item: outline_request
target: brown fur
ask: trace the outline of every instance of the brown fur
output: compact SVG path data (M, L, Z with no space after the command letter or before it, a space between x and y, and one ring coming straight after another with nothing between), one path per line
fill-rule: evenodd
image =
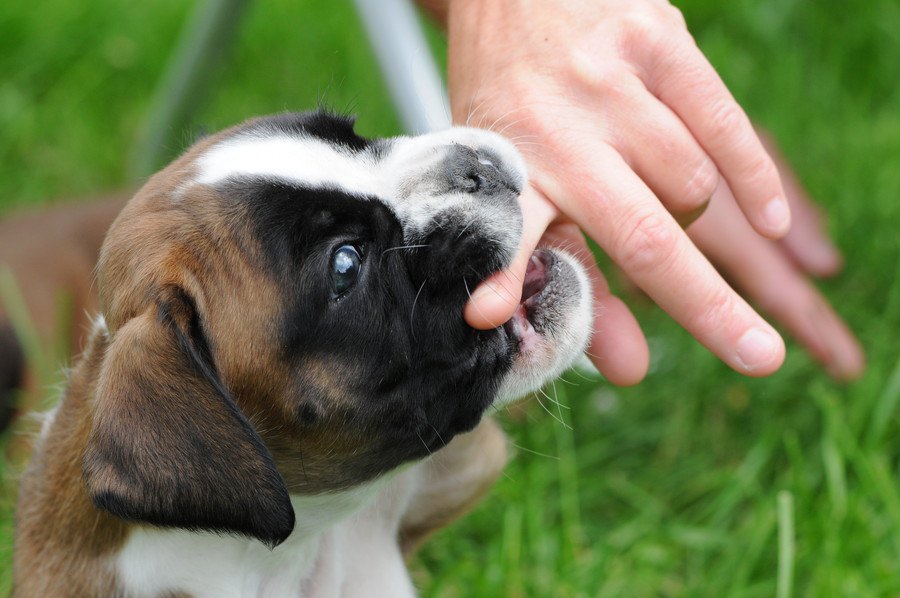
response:
M52 426L23 476L17 512L16 549L14 555L15 587L14 596L112 596L116 587L114 576L106 569L105 559L123 543L127 532L126 523L94 508L84 488L81 463L93 419L92 397L96 388L96 374L107 345L105 335L100 334L91 340L82 360L71 373L65 400L61 403Z

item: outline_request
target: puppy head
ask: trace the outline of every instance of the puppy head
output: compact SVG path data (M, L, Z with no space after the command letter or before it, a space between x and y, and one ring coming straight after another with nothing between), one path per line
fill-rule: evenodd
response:
M582 271L565 254L542 250L532 260L520 313L507 326L485 332L469 328L461 316L470 289L511 260L522 229L517 197L526 179L521 159L508 143L489 133L460 128L424 137L366 140L353 133L352 122L322 113L283 115L252 121L202 142L148 182L112 226L101 256L98 280L110 343L97 385L94 424L83 471L97 505L123 517L162 525L239 532L276 545L290 533L294 521L288 494L313 494L349 488L439 449L458 433L473 428L489 406L535 388L570 363L587 342L590 300Z

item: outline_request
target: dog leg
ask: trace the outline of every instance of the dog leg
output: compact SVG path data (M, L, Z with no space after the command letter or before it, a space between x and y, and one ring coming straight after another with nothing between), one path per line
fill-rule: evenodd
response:
M507 439L501 428L493 419L485 418L473 431L458 436L423 464L421 483L400 523L399 540L404 557L409 558L430 535L470 511L486 494L501 474L508 460Z

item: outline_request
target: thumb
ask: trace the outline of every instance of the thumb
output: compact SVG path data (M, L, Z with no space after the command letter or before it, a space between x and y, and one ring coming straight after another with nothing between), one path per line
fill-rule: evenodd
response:
M558 209L542 194L528 185L518 199L523 215L523 232L517 252L509 266L504 270L496 272L483 281L472 293L464 312L465 321L474 328L484 330L495 328L503 324L510 319L517 308L520 301L524 278L529 260L548 225L559 215Z

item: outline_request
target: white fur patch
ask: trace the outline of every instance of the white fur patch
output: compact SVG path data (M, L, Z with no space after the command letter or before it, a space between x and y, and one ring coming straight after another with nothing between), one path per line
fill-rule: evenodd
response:
M95 317L92 323L92 335L101 333L104 334L108 334L108 326L103 313L98 313Z
M335 145L312 138L285 135L271 136L237 136L221 142L200 157L197 161L199 172L195 182L207 185L214 185L233 177L259 177L301 183L306 186L319 187L332 187L353 194L383 196L385 184L380 180L374 164L367 154L350 155Z
M386 596L404 598L415 594L396 541L399 520L418 473L414 466L397 475L391 474L343 492L312 496L293 496L291 500L296 516L296 527L285 542L271 551L258 541L226 534L146 527L134 528L115 562L115 569L127 596L150 597L178 591L186 592L197 598L225 598L303 596L309 597Z
M59 404L58 404L49 410L36 416L39 421L40 421L41 427L38 438L39 440L39 444L42 444L43 440L47 437L48 433L56 418L59 408Z

